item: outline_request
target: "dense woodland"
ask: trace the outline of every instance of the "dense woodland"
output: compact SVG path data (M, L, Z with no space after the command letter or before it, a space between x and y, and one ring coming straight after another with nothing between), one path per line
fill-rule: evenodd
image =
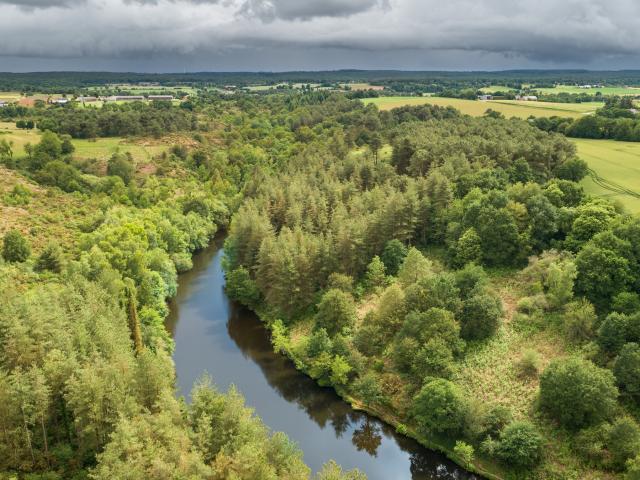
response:
M464 116L450 107L405 107L385 113L339 94L319 92L224 99L204 93L187 108L137 105L90 110L75 118L64 108L48 108L36 124L44 133L19 156L7 142L0 143L1 168L19 180L2 198L4 207L26 205L40 194L82 203L73 218L59 220L68 233L63 242L34 227L9 228L3 236L0 269L0 469L32 479L191 478L286 479L310 478L300 450L282 434L273 434L245 407L239 392L218 393L207 378L195 386L191 404L176 399L170 339L163 324L169 298L176 294L178 273L190 269L192 253L206 246L217 231L229 231L224 250L228 295L259 313L271 329L274 348L292 359L297 367L358 405L393 422L397 429L445 451L465 467L507 478L636 478L640 473L640 428L637 424L640 365L640 221L605 200L587 197L579 184L588 168L562 133L548 132L523 120ZM518 360L519 381L535 390L535 400L517 410L507 401L481 402L463 379L469 361L503 334L506 326L529 338L555 337L560 353L544 363L533 350ZM120 135L123 131L148 137L175 131L194 140L186 145L176 144L154 159L152 173L140 169L126 152L117 152L104 165L74 158L73 137ZM344 473L331 463L317 477L323 480L363 478L359 472Z

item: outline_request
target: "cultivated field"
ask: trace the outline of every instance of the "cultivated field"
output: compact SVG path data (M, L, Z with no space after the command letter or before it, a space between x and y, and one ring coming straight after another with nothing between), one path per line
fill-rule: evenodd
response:
M558 85L552 88L535 88L538 92L551 94L556 93L570 93L575 94L586 93L595 95L596 92L600 92L603 95L636 95L640 96L640 87L603 87L586 89L571 85Z
M634 142L624 142L609 140L575 139L578 150L579 156L587 162L596 175L587 178L582 182L586 191L591 194L621 201L630 212L640 213L640 143Z
M482 116L488 108L501 112L507 117L527 118L531 116L544 116L577 117L594 112L604 104L597 102L593 102L577 104L502 100L482 101L437 97L380 97L362 100L366 103L374 103L382 110L388 110L406 105L417 105L430 104L442 106L451 106L458 109L463 113L474 116Z

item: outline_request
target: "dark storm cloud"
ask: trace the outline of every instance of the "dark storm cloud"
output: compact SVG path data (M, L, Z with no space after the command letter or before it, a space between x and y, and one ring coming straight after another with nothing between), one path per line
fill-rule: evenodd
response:
M119 59L157 59L158 66L179 64L185 58L197 58L201 69L220 69L229 64L247 70L263 68L267 58L278 69L346 67L373 66L403 68L424 65L424 69L445 64L448 68L471 69L500 67L541 66L549 67L578 66L598 68L602 65L634 66L640 49L640 3L635 0L451 0L41 0L0 0L0 56L58 58L104 58L112 62Z
M308 1L290 0L247 0L242 4L239 14L244 15L251 16L260 18L266 21L272 21L278 18L285 20L309 20L315 17L344 17L363 12L381 4L388 5L386 0L382 2L379 0L312 0Z

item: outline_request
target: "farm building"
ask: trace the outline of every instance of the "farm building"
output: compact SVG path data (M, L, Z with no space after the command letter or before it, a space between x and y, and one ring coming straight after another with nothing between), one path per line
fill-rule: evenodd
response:
M76 101L81 102L95 102L99 99L97 97L93 96L81 96L76 98Z
M141 96L111 96L106 98L106 101L144 101L146 97L139 95Z
M493 98L493 96L488 94L478 95L478 100L484 101L488 100L492 100Z
M64 105L68 103L70 99L62 97L60 98L52 98L48 100L48 103L53 104Z
M516 95L516 100L527 101L537 101L538 99L538 97L534 95L518 95L517 97Z
M146 98L151 101L171 101L175 98L171 95L150 95Z
M0 100L0 108L2 108L8 106L8 103L4 101Z

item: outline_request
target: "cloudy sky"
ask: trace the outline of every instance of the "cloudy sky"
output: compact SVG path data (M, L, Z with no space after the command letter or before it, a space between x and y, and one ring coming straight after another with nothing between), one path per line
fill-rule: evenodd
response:
M607 69L640 68L640 0L164 0L0 0L0 71L93 70L173 72L192 71L249 71L314 70L352 68L436 70L490 70L510 68L574 68Z

